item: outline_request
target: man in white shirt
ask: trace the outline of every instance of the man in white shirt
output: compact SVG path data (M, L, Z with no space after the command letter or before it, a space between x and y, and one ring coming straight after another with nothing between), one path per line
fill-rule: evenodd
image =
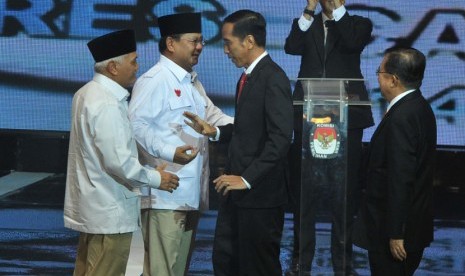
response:
M74 275L124 275L129 255L132 232L138 229L140 218L140 201L138 188L145 186L170 192L177 188L179 179L176 175L166 172L161 168L156 170L145 168L139 163L136 144L133 137L127 114L127 99L129 94L125 87L131 86L135 81L138 68L135 37L133 30L121 30L97 38L89 42L88 46L95 60L95 77L80 89L73 98L71 127L64 209L64 226L80 232L80 236Z
M159 62L140 77L135 84L129 108L130 119L141 153L141 162L154 166L162 162L168 162L168 170L176 173L180 178L180 186L173 194L153 189L143 189L142 210L142 228L145 252L143 275L182 275L188 271L191 244L194 239L199 217L199 210L206 209L208 202L208 184L209 178L208 155L208 140L187 126L184 121L183 112L188 111L197 114L212 125L224 125L233 122L233 118L226 115L212 103L206 94L193 68L197 63L205 42L201 33L201 16L198 12L163 16L158 19L161 36L159 47L161 55Z

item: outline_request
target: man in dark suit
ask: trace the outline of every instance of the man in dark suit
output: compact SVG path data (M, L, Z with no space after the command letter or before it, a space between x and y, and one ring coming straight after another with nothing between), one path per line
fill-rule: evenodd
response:
M289 152L289 160L291 171L292 200L294 212L294 247L291 268L286 275L298 275L302 272L308 274L312 263L315 251L315 232L316 200L320 198L320 194L316 185L325 182L327 187L338 185L340 189L333 188L331 192L331 198L346 199L338 202L347 202L347 207L342 204L331 206L331 220L332 224L331 243L331 249L333 268L337 275L350 275L354 272L352 268L352 252L351 229L358 205L358 198L360 193L359 174L362 150L363 129L374 125L370 106L349 106L349 112L347 148L347 186L335 179L310 174L301 184L301 166L310 166L305 170L324 171L331 175L332 161L311 158L301 163L301 150L307 145L302 145L302 106L294 106L294 141ZM320 78L363 79L360 67L361 54L365 47L371 40L372 22L367 18L349 14L345 8L345 0L307 0L307 5L301 17L294 20L285 44L285 53L293 55L301 55L301 63L298 78ZM360 82L351 84L351 97L363 101L369 100L365 86ZM293 96L294 100L303 100L304 91L301 82L297 81ZM323 117L328 116L324 111L316 111L314 115ZM315 9L319 2L323 11L315 15Z
M416 49L408 48L393 48L387 50L383 60L377 72L379 85L383 96L389 103L387 112L372 137L366 159L366 205L362 208L363 220L366 226L370 267L372 274L376 276L401 275L413 275L421 260L424 248L428 246L433 239L433 215L432 204L433 172L436 143L436 119L429 104L422 95L420 90L426 63L424 55Z
M285 73L270 57L266 51L266 22L261 14L248 10L240 10L226 17L223 22L222 31L225 52L236 66L245 68L246 82L242 76L237 87L235 117L235 123L218 128L219 132L190 112L185 115L191 120L189 124L196 130L213 138L219 134L219 141L229 141L229 151L225 174L214 180L216 190L223 194L220 201L213 248L213 266L215 275L245 275L282 276L279 254L284 221L284 206L287 202L287 156L292 134L292 104L290 83Z

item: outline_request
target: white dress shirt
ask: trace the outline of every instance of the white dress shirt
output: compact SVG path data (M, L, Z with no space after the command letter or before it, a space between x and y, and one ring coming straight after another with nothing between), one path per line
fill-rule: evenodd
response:
M224 114L208 99L203 88L197 78L195 72L190 73L166 57L161 55L159 62L140 77L135 84L129 110L130 118L136 138L141 147L141 162L153 167L165 163L169 166L165 169L178 175L180 179L178 188L172 193L151 189L143 189L142 208L177 210L199 210L200 194L205 205L208 201L208 179L209 171L204 161L208 156L208 141L204 136L197 133L185 123L183 113L189 111L196 114L201 118L214 125L220 125L232 122L232 118ZM185 165L174 164L173 160L176 148L185 145L190 145L199 149L199 153L195 159Z
M412 90L408 90L398 95L394 98L393 98L389 104L387 109L386 112L387 113L391 108L396 103L401 99L411 93L417 90L415 89L410 89Z
M72 116L64 210L64 221L66 227L85 233L104 234L125 233L137 230L139 226L140 210L139 189L131 190L147 185L153 188L159 187L160 181L160 175L157 171L143 167L139 162L136 145L127 115L127 90L112 80L101 74L95 74L94 79L82 87L73 97Z

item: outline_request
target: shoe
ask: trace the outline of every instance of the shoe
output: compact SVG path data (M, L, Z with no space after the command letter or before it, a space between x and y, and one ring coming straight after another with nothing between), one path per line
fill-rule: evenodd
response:
M302 266L297 263L292 263L289 268L285 273L285 276L311 276L310 269L308 268L302 268Z
M299 276L299 264L297 263L292 262L288 270L285 272L285 276Z
M346 276L359 276L359 275L354 269L350 269L352 270L346 271Z
M344 273L341 271L337 271L333 274L336 276L359 276L359 274L353 269L349 269L344 272L346 273Z

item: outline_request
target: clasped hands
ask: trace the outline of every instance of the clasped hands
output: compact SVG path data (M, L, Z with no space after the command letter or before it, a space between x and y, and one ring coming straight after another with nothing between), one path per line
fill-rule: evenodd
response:
M330 7L331 5L332 10L336 9L345 4L345 0L323 0L327 2ZM319 0L307 0L307 6L306 8L310 10L315 11L317 4L321 1Z
M223 192L223 195L225 195L231 190L242 190L247 188L241 176L231 175L222 175L212 181L215 185L215 189L218 193ZM203 120L197 115L193 113L186 111L183 115L189 120L184 120L184 122L198 133L212 138L216 137L217 133L217 129L209 124Z

